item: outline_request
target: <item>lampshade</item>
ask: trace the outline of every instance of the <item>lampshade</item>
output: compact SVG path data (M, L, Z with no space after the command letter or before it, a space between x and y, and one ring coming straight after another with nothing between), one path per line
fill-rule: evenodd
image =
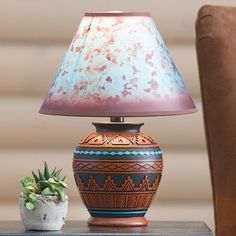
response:
M137 13L107 12L105 13L86 13L84 16L60 67L55 79L46 97L40 110L40 113L56 115L87 116L139 116L170 115L188 113L196 111L195 106L187 90L159 33L149 13Z

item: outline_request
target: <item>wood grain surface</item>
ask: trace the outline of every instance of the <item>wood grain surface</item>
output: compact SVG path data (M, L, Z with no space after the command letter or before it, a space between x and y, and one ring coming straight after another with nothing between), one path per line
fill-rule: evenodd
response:
M16 221L0 221L0 235L3 236L17 235L18 236L42 235L42 236L46 235L50 236L55 235L69 236L82 235L126 235L165 236L213 236L212 232L204 222L190 222L160 221L156 221L149 222L149 226L137 227L103 227L87 226L87 223L83 221L70 221L65 224L62 231L49 231L45 232L35 231L29 231L25 232L23 227L20 222Z

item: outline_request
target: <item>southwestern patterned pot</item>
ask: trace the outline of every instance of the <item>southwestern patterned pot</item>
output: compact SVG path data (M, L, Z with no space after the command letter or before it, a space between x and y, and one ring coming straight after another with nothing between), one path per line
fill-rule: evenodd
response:
M94 123L97 132L89 135L81 140L74 152L73 167L75 179L77 186L83 201L91 216L88 222L89 225L112 226L138 226L147 225L147 221L144 216L157 190L161 177L163 164L162 159L162 153L158 145L153 139L146 135L140 133L140 128L144 123L133 123L112 122L108 123Z

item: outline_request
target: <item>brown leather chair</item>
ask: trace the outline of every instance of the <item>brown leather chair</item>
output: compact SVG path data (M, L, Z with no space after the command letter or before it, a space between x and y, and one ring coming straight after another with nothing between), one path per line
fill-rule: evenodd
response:
M205 127L209 157L213 194L215 215L216 231L216 236L236 236L236 8L231 7L205 6L200 9L196 25L196 45L202 94L202 98L204 114Z

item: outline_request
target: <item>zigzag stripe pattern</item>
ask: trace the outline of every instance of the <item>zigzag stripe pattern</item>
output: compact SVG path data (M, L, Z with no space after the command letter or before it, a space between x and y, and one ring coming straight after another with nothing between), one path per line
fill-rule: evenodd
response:
M82 161L75 159L74 158L73 165L73 170L76 171L106 171L110 172L113 171L162 171L162 160L158 161L153 161L137 163L118 163L114 162L106 163L107 162L94 163L90 162Z
M135 210L142 209L147 209L149 206L152 200L155 195L155 193L149 193L147 192L140 194L131 193L126 195L110 193L108 194L86 193L82 192L81 195L83 201L87 208L91 210L91 209L96 210L105 210L109 209L116 210L121 210L126 209L124 210L135 209Z
M148 146L150 145L159 146L152 138L148 136L141 133L132 134L130 133L107 133L103 134L99 133L94 133L90 134L86 137L82 139L81 140L78 146L94 145L103 146L118 146L122 145L129 146Z
M75 175L75 177L77 181L79 190L85 192L91 193L92 192L114 192L112 193L118 192L122 193L127 192L138 192L145 191L143 192L150 191L156 191L158 187L161 175L156 175L156 177L152 185L151 183L150 185L148 176L145 176L144 178L138 187L135 187L135 185L132 179L129 175L128 177L124 182L121 187L117 187L115 182L114 181L111 176L108 176L103 185L103 187L99 187L95 180L93 176L90 176L90 177L87 184L85 184L82 180L79 175Z
M103 155L107 156L108 155L113 156L117 155L119 156L128 155L126 156L135 155L148 156L153 155L157 155L162 156L162 152L161 150L155 151L124 151L126 152L118 151L119 152L111 151L113 152L105 151L89 151L75 150L74 153L76 155Z

